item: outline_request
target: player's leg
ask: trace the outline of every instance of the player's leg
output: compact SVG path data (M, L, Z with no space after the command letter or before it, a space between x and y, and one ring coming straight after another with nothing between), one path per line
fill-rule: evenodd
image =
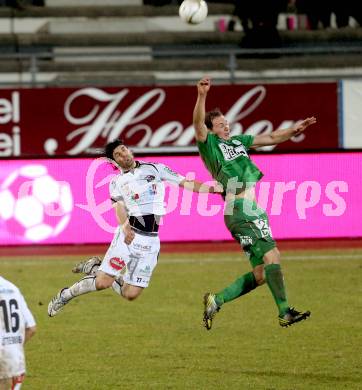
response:
M206 329L210 330L212 326L212 321L215 315L220 309L223 304L231 301L248 293L265 282L264 275L264 265L260 263L260 259L255 259L258 262L252 263L253 268L252 272L248 272L238 278L231 284L216 294L208 293L204 295L204 315L203 319Z
M209 293L205 294L204 299L204 314L203 319L206 329L211 329L213 319L215 315L220 309L222 305L248 293L260 285L264 283L263 267L264 263L262 257L249 251L250 246L260 237L255 232L250 221L249 215L244 213L242 205L245 199L239 199L234 203L232 212L225 213L225 222L226 226L235 240L239 242L242 247L249 258L253 271L246 273L238 278L230 285L215 294Z
M254 269L252 272L248 272L244 274L238 278L231 284L219 292L215 294L215 300L216 304L220 307L225 303L229 302L248 293L254 289L259 285L255 277ZM257 266L259 268L263 266Z
M125 283L124 284L122 288L122 296L126 299L130 301L132 301L139 297L142 292L144 289L144 287L135 286Z
M115 292L124 298L130 301L136 299L149 284L153 270L157 263L158 256L160 249L160 241L157 235L151 236L147 236L136 233L134 240L129 246L124 243L124 235L120 231L116 244L112 243L99 269L109 274L113 274L115 278L111 286ZM124 261L117 257L121 252Z
M250 261L255 263L255 259L259 259L264 265L265 281L271 292L279 311L279 315L281 318L285 316L289 309L289 308L282 270L280 264L280 254L272 237L272 235L267 214L255 204L256 215L249 211L253 209L247 201L244 201L244 206L246 205L248 209L246 213L249 217L248 223L251 231L253 232L248 234L252 238L248 250L250 254Z
M74 298L97 290L102 290L111 287L115 279L115 277L111 275L108 275L100 270L96 275L89 275L84 277L69 287L65 287L62 289L53 297L48 306L48 315L51 317L55 316L62 308Z
M261 282L264 281L264 274L259 266L264 266L265 280L268 286L271 291L280 313L284 313L288 307L283 277L280 266L280 257L279 252L273 239L267 214L254 202L247 199L240 199L236 204L236 209L241 209L240 212L246 221L243 225L243 230L244 236L239 235L241 244L243 240L250 245L243 247L247 252L254 271L254 276L256 275Z
M72 285L71 287L66 287L62 289L53 297L48 306L48 315L52 317L56 315L62 308L74 298L81 295L98 290L102 290L111 287L124 267L128 259L129 250L124 242L124 237L120 230L118 228L111 244L106 253L103 261L96 274L91 273ZM120 257L121 255L125 260Z
M249 259L253 270L241 276L223 290L216 294L215 299L217 304L220 306L224 303L228 302L248 293L253 290L258 286L264 283L263 270L262 270L264 263L262 257L255 254L250 251L250 248L255 241L259 238L258 234L253 227L248 214L244 212L243 206L245 199L237 199L234 204L233 212L225 215L225 222L226 226L235 240L240 243L241 247Z
M265 253L264 257L265 267L265 273L266 281L272 294L279 311L279 324L284 327L290 326L295 323L308 318L310 315L310 311L302 312L297 311L295 308L289 306L283 275L280 263L280 254L277 248L273 248L273 249Z
M280 254L277 248L275 247L264 254L265 272L266 282L273 296L275 302L278 308L280 315L284 315L287 310L288 310L289 306L287 298L286 291L283 274L280 263Z
M238 241L248 257L253 270L243 275L223 290L215 294L206 294L204 298L204 321L206 329L210 329L213 317L220 308L222 304L233 300L248 293L265 282L264 265L264 254L275 247L275 243L272 237L267 216L264 210L259 207L255 201L244 198L240 198L226 205L225 219L225 223L234 238Z

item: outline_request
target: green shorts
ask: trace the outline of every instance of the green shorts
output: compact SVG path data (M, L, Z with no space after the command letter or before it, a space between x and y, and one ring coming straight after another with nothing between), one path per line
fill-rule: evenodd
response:
M268 217L264 210L258 207L256 203L247 199L241 198L226 204L224 219L227 227L234 239L238 241L248 257L253 268L264 263L263 258L265 254L276 246L270 229Z

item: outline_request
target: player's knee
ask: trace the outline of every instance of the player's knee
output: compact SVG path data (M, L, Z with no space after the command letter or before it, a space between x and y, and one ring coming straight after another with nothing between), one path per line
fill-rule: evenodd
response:
M131 286L126 284L126 285L123 286L122 291L122 295L125 299L129 301L133 301L140 295L143 290L143 288L135 286Z
M280 262L280 253L278 249L278 248L275 247L264 255L264 262L266 265L269 264L279 264Z
M127 292L123 292L122 295L126 300L130 301L134 301L139 295L139 293L135 291L125 291Z
M278 262L280 262L280 256L281 258L280 251L278 250L279 249L275 247L274 250L275 248L275 256Z
M129 294L124 296L126 300L130 301L134 301L138 296L139 295L133 295Z
M255 280L257 285L259 286L264 284L265 282L265 276L263 272L262 273L258 273L256 276L254 273Z
M265 283L265 278L264 267L262 266L258 267L256 267L253 271L254 277L257 285L259 286Z
M96 289L99 290L107 289L107 288L111 287L112 284L114 280L111 278L98 278L97 276L95 283Z

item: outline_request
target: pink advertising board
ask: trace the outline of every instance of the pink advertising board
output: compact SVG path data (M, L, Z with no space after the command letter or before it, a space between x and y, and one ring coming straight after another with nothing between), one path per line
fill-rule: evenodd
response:
M195 146L194 130L192 124L192 113L196 97L196 86L136 86L104 88L100 87L64 88L36 88L0 89L0 157L75 157L98 156L98 148L114 139L120 137L133 147L148 148L171 146L186 147ZM334 150L338 148L337 82L323 82L321 83L281 83L234 85L214 85L208 95L207 106L208 111L218 107L222 110L230 123L232 134L267 134L278 128L288 128L301 119L315 115L323 126L315 126L312 132L306 132L278 145L270 146L265 149L280 152Z
M0 161L0 245L88 243L109 243L116 224L108 194L108 183L115 172L112 166L103 160L81 159L14 160ZM258 203L268 211L273 234L276 239L320 238L329 237L362 237L361 210L359 203L362 178L362 152L345 153L257 155L251 157L265 175L257 187ZM193 194L168 184L166 197L167 213L160 228L160 237L165 242L224 240L232 240L223 223L223 203L220 196L211 194L206 195ZM198 156L173 156L141 158L147 161L161 162L188 177L208 182L210 177Z

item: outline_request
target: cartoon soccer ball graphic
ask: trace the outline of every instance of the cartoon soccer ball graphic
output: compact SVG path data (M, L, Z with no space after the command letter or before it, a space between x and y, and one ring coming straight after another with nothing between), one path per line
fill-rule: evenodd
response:
M70 219L73 206L73 200L71 191L68 183L55 180L52 176L48 174L47 168L43 165L37 164L26 165L14 171L4 179L0 186L0 229L6 230L7 234L14 235L22 241L39 242L58 235L64 230Z

